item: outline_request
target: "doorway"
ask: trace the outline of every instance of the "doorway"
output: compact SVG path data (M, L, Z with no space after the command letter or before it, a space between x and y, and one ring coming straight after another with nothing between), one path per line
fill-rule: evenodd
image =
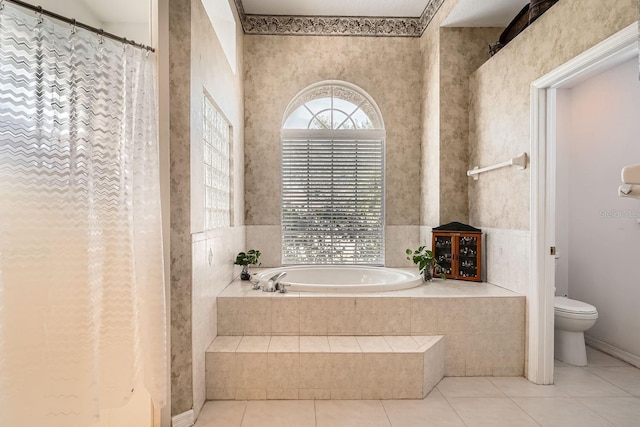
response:
M529 315L528 376L530 380L538 384L553 384L554 350L554 317L556 242L556 188L557 104L558 90L570 87L611 68L638 56L638 22L629 26L570 61L532 83L531 88L531 154L530 158L531 170L531 250L532 260L529 287Z

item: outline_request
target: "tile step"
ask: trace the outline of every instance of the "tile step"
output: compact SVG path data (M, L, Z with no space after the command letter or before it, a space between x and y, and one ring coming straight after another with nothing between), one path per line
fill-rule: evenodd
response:
M444 373L445 344L443 335L429 336L218 336L206 352L206 378L207 400L296 399L417 399L424 398L442 378Z

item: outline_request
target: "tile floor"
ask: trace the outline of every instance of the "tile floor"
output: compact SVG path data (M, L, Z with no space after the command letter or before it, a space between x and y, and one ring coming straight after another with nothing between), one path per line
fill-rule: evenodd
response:
M640 370L594 349L587 348L589 365L585 368L571 367L556 361L555 386L538 386L520 377L445 377L426 399L420 400L374 400L352 401L341 400L291 401L212 401L205 404L195 427L412 427L487 426L491 427L542 426L572 427L607 426L640 427Z

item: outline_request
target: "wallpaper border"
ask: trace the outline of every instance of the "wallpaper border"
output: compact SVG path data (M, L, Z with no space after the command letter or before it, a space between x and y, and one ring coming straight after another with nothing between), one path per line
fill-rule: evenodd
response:
M429 0L420 17L354 17L332 16L297 16L275 15L259 15L245 14L241 0L234 0L243 29L245 34L260 35L288 35L311 36L357 36L380 37L420 37L445 0Z

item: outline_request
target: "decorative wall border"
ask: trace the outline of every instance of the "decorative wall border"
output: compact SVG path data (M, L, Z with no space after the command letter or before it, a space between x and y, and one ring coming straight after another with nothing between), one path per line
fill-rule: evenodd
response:
M289 35L312 36L357 36L390 37L420 37L445 0L430 0L420 17L354 17L332 16L297 16L275 15L259 15L245 14L241 0L234 0L243 29L245 34L260 35Z

